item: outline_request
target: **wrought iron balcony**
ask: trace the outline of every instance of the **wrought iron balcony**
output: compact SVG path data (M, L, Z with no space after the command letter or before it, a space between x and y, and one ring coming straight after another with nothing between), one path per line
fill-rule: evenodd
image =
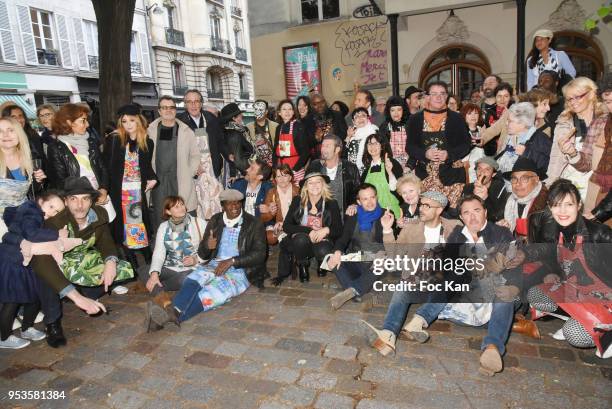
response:
M223 39L216 37L211 37L211 49L218 52L223 53L230 54L232 53L232 49L228 40Z
M240 47L236 47L236 59L239 60L243 61L247 61L247 53L246 49Z
M240 7L236 6L231 6L231 12L233 15L241 17L242 15L242 11Z
M243 100L249 100L250 98L250 93L247 91L241 91L239 94L240 99Z
M166 41L168 44L175 45L183 47L185 46L184 36L184 32L171 28L166 28Z
M174 95L180 96L184 96L184 95L188 89L188 86L186 85L181 85L177 86L173 86L173 91Z
M223 99L223 91L221 90L215 90L209 89L208 92L208 98L211 99Z
M88 55L88 59L89 65L91 70L99 70L99 58L98 56Z
M138 62L130 62L131 73L134 74L142 74L142 64Z

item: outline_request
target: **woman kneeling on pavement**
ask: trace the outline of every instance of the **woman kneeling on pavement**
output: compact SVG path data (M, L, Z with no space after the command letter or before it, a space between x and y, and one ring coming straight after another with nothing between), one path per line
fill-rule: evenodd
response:
M246 274L265 268L266 251L265 230L260 220L242 210L243 193L233 189L226 189L220 196L223 212L215 214L208 223L197 254L206 262L197 266L193 272L186 277L179 291L171 303L164 308L151 302L147 303L147 312L146 327L160 330L169 321L178 325L200 313L223 305L233 297L240 295L250 286Z

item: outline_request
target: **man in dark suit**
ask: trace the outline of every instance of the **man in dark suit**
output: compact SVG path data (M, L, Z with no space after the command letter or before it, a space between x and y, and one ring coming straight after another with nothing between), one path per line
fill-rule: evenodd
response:
M190 89L185 93L184 100L186 111L176 117L186 124L198 135L197 130L199 127L205 129L207 135L211 158L215 176L218 178L221 174L223 166L223 159L220 152L219 145L222 143L223 133L219 119L209 111L203 110L203 97L200 91L196 89Z

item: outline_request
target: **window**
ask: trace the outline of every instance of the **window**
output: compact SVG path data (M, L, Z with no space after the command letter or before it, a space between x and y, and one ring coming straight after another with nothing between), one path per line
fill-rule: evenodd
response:
M209 11L210 22L211 36L214 38L220 39L222 30L221 27L221 20L222 16L220 10L215 6L210 6Z
M30 9L30 16L34 41L37 53L38 63L40 64L53 65L58 65L57 56L54 44L52 32L52 19L50 13L43 11L34 9Z
M142 75L142 67L140 62L138 46L138 36L137 32L132 32L130 47L130 59L131 73L133 74Z
M222 85L221 76L218 72L214 72L209 71L207 74L207 81L208 97L215 99L223 99L223 90Z
M173 90L175 95L183 95L187 89L187 84L185 76L184 66L181 62L173 61L171 65L173 84Z
M339 8L339 0L301 0L302 21L306 23L335 18L340 17Z
M99 66L98 34L97 29L97 23L89 21L83 21L84 25L84 30L86 49L89 63L91 70L98 70Z
M241 22L235 20L234 27L235 43L236 47L244 48L243 43L242 26Z
M457 96L462 101L469 99L471 91L478 88L486 76L491 72L489 63L482 53L474 48L463 45L452 45L440 49L433 54L426 62L421 70L420 81L421 87L425 88L428 83L435 81L445 81L449 86L449 92Z
M602 77L603 71L603 58L601 50L597 44L587 35L583 33L570 31L554 33L552 48L566 52L576 69L576 76L584 76L596 80Z

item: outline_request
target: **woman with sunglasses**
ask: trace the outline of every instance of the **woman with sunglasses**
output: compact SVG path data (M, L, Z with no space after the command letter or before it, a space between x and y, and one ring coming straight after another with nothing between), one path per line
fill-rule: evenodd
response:
M608 115L603 104L599 103L597 97L597 86L591 79L584 77L578 77L567 84L563 89L563 93L565 100L565 109L559 117L555 128L553 141L547 173L548 177L546 184L550 184L560 177L571 180L578 188L584 204L584 211L591 211L595 205L596 186L589 182L592 170L596 169L603 154L605 137L604 133ZM594 194L589 196L589 191Z

